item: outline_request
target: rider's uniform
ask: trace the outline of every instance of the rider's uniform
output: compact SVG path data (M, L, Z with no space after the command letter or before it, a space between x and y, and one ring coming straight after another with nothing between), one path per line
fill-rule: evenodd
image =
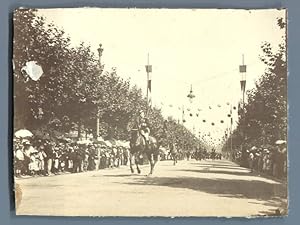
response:
M138 117L136 122L137 128L145 139L147 141L149 140L150 130L149 124L149 120L146 118Z

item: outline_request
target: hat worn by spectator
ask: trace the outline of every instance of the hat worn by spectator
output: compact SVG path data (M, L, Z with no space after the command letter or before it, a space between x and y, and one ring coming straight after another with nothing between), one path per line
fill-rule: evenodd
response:
M21 143L24 145L30 145L30 144L29 140L25 140Z
M284 140L278 140L274 143L277 145L287 144L286 143L286 141Z

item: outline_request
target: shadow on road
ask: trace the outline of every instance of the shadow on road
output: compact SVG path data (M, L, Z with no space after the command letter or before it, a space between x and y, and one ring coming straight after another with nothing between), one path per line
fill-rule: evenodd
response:
M125 183L129 185L146 185L161 186L175 188L189 189L216 195L220 197L241 198L247 198L249 201L258 202L257 204L263 204L270 207L270 211L259 212L260 215L270 215L274 216L285 215L287 212L287 189L285 184L266 179L264 180L257 179L257 177L250 173L249 170L242 172L234 170L221 170L211 171L203 169L201 170L183 169L185 170L177 170L189 173L192 172L199 173L224 174L224 177L227 175L236 175L235 180L230 177L226 178L216 178L190 177L186 176L178 177L134 177L132 181ZM278 214L274 209L280 208L280 213ZM212 168L216 168L216 165L208 164Z
M138 176L135 174L102 174L98 176L101 177L101 176L104 177L127 177Z
M276 196L279 197L285 198L286 194L285 189L282 184L278 183L268 183L263 181L253 180L240 180L236 179L232 180L226 179L210 179L206 178L184 177L138 177L134 178L132 182L128 182L127 184L132 185L146 185L165 186L175 188L186 188L191 189L195 191L199 191L217 195L225 197L244 198L254 199L261 200L269 200Z
M211 162L213 163L203 163L201 162L197 163L193 163L196 167L207 168L212 168L227 169L238 170L245 171L249 171L249 169L242 167L238 166L240 165L235 165L231 163L216 163L216 161Z
M195 170L189 169L185 169L180 171L188 172L203 173L220 174L236 175L239 176L251 176L251 175L250 171L246 170L247 171L242 172L231 170L211 170L207 169ZM215 168L217 167L212 167Z

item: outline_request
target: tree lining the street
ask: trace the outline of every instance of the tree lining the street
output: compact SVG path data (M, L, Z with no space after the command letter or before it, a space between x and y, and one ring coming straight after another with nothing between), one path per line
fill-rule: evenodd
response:
M62 29L58 29L53 23L47 24L44 17L38 16L35 9L17 9L14 14L13 60L14 66L13 74L14 78L14 130L25 128L33 131L37 130L59 135L67 133L72 130L78 131L78 138L83 133L96 135L96 120L98 115L100 119L100 135L108 139L116 139L129 140L130 134L128 127L134 120L140 109L146 110L147 100L143 95L141 89L131 84L129 80L122 79L118 74L117 69L113 68L109 71L103 71L103 67L100 68L97 58L89 46L83 42L74 47L71 43L71 39ZM195 139L194 135L181 124L172 121L167 130L164 126L165 122L160 110L154 107L149 107L148 114L151 124L151 131L153 136L158 137L163 146L172 141L180 142L181 146L188 145L195 146L200 144L199 140ZM44 74L36 81L24 77L22 69L28 61L35 61L42 67ZM169 131L172 135L165 135Z
M262 51L261 60L266 66L265 72L256 83L256 87L251 90L247 91L247 102L244 111L240 108L239 112L239 122L237 128L233 131L232 138L233 148L238 149L242 143L248 149L253 146L262 146L268 144L273 145L277 139L281 139L286 140L287 136L287 79L286 36L282 36L282 41L278 46L276 51L269 42L264 42L261 47ZM278 18L277 23L280 29L286 29L286 24L282 18ZM229 149L231 136L229 136L223 148L224 151Z

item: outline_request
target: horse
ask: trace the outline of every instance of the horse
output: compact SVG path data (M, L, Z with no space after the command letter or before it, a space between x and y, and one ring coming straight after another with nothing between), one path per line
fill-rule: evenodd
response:
M142 173L141 172L140 167L139 169L140 159L144 152L145 153L150 163L150 171L148 175L152 175L154 170L154 167L158 160L159 150L158 142L157 141L154 137L150 136L149 137L149 142L146 146L146 141L144 137L141 135L139 130L137 129L133 129L131 130L130 149L130 168L132 173L134 173L133 164L134 166L135 163L138 174Z
M176 145L177 144L172 143L174 144L170 144L169 147L170 151L169 154L171 155L173 162L174 167L177 163L179 153L177 148Z

